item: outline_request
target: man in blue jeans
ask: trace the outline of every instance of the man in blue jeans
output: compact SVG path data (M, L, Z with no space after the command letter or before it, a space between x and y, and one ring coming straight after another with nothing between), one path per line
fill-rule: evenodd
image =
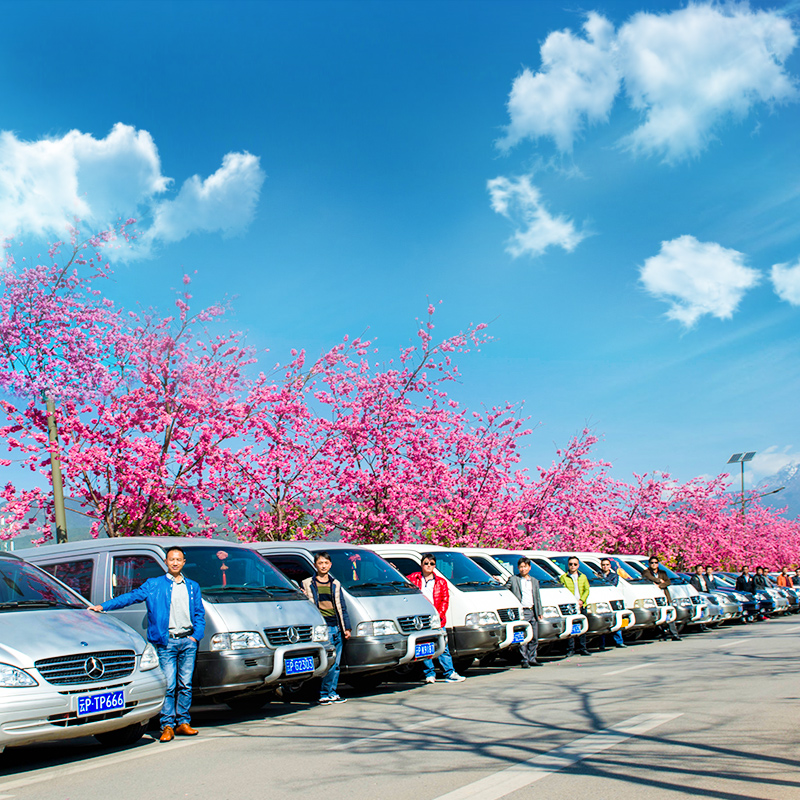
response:
M612 568L611 560L607 557L602 557L600 564L602 572L602 576L609 585L614 586L619 586L619 575ZM613 633L613 640L617 648L624 648L627 646L624 642L621 629ZM606 650L606 633L600 637L600 650Z
M90 608L97 612L114 610L145 601L147 608L147 638L156 647L160 665L167 680L166 696L161 715L161 742L170 742L176 734L194 736L199 732L190 726L189 712L192 696L192 680L198 645L204 634L205 616L199 584L183 576L182 571L185 564L185 554L181 548L174 546L167 549L166 558L167 574L157 578L151 578L136 589Z
M328 626L328 631L336 652L335 663L322 679L319 702L323 705L347 702L337 692L344 638L351 638L351 625L345 601L341 589L341 584L330 575L332 563L329 553L325 551L315 553L315 563L316 575L302 581L302 590L311 601L316 605Z

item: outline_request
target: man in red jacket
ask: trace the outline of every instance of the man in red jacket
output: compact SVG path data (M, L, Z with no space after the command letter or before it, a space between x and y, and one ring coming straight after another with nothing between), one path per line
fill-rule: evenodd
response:
M421 558L421 572L413 573L408 576L409 581L418 587L426 597L434 606L439 616L442 627L446 627L446 616L449 605L449 589L445 579L435 574L436 557L431 553L424 553ZM444 674L444 682L453 683L464 681L464 677L455 672L451 656L445 639L445 648L443 652L438 658L439 664ZM426 683L430 684L436 682L434 663L432 658L423 661L423 668Z

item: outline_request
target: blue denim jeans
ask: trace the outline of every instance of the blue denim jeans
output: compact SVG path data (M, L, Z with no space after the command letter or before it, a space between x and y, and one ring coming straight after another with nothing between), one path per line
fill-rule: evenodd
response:
M338 626L328 626L329 633L336 652L334 664L322 679L320 694L320 699L324 699L329 697L333 697L337 694L338 682L340 671L340 664L343 648L343 636L341 631Z
M179 639L169 638L167 646L156 646L160 666L167 680L166 695L160 719L161 728L168 726L173 727L190 721L189 711L192 699L192 680L198 645L193 639L187 637Z
M438 658L439 664L446 678L455 673L453 662L448 647L447 642L445 642L445 648L442 654ZM427 678L435 675L434 659L427 659L422 662L424 677Z

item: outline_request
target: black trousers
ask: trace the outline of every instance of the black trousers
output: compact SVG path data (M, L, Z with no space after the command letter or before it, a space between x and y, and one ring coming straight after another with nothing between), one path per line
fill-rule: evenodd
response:
M535 663L537 659L538 641L538 621L531 608L523 608L523 616L524 620L530 622L533 630L533 635L529 643L520 645L520 651L523 664L530 664Z

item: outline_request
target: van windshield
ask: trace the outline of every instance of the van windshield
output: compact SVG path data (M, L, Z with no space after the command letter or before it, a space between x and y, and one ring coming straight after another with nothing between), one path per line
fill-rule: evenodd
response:
M63 608L86 609L88 605L75 594L55 581L49 574L38 568L21 560L0 557L0 612L47 608Z
M621 578L628 583L643 584L648 583L640 574L616 558L610 558L611 571L616 573ZM585 562L601 579L605 580L600 564L592 560Z
M355 596L368 596L397 594L402 595L419 593L419 589L408 582L404 576L386 561L374 552L366 548L331 548L330 552L320 548L319 552L327 552L332 563L331 574L341 583L342 587Z
M531 561L531 566L530 575L539 582L540 587L559 587L561 585L553 576L546 572L535 562ZM493 553L491 556L508 568L514 574L518 574L518 561L523 553L506 552L508 553Z
M205 546L181 545L186 557L185 574L200 585L202 596L215 603L259 601L278 597L283 600L305 599L304 595L296 588L277 570L256 552L248 549L219 546Z
M590 585L597 586L607 586L608 584L605 579L601 578L583 562L579 560L579 566L578 571L587 577ZM568 562L571 556L550 556L550 558L564 573L568 573Z
M436 560L436 570L462 591L477 591L498 590L498 585L487 572L482 569L463 553L447 551L437 551L434 553Z

